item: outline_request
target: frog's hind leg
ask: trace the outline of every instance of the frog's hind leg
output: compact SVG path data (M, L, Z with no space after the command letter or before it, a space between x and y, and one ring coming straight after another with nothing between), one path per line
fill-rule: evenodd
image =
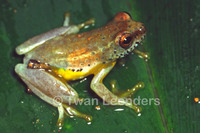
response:
M47 67L42 66L45 64L39 64L35 63L35 64L28 66L30 68L27 68L27 65L23 64L18 64L14 67L16 72L27 85L32 91L35 94L48 103L58 108L59 114L58 125L61 127L64 119L64 114L66 114L71 117L74 116L80 117L86 119L87 121L91 121L92 117L88 115L79 112L70 106L71 105L77 103L80 101L79 97L76 91L68 84L61 79L56 77L42 69L38 69L36 68Z
M109 103L111 105L124 105L129 107L133 109L138 113L141 112L141 108L138 106L134 104L133 100L130 100L125 97L135 92L133 89L131 93L124 93L124 97L121 97L112 93L112 92L107 89L107 88L103 83L103 78L108 74L115 64L115 62L113 63L107 64L107 67L106 65L100 70L95 73L95 75L92 80L91 85L92 90L107 103ZM139 87L134 87L137 88Z

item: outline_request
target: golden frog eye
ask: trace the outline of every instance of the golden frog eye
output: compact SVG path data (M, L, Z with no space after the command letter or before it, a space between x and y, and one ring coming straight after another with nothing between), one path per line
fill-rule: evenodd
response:
M119 42L119 44L122 48L127 49L131 47L133 41L133 37L131 33L123 33L116 39L119 39L118 44Z

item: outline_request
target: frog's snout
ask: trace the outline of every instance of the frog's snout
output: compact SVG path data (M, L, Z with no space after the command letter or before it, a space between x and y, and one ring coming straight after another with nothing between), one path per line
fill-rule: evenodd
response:
M142 34L146 34L146 28L144 24L142 24L139 29L140 33Z

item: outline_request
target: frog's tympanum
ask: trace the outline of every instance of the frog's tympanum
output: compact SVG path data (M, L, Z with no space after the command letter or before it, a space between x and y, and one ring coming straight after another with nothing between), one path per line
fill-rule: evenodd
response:
M76 92L68 83L71 81L81 79L89 75L94 75L90 85L91 89L108 104L120 105L124 105L135 110L138 114L141 110L141 108L133 103L125 99L134 93L138 89L144 86L142 82L139 83L131 89L119 94L115 94L108 89L103 83L104 77L112 70L118 58L122 58L132 52L136 53L145 58L147 58L147 54L135 49L145 37L146 29L142 23L132 20L130 15L124 12L120 12L115 16L113 20L106 25L102 27L88 32L78 33L81 28L94 24L94 18L78 25L69 25L69 14L65 14L64 26L34 37L25 42L17 47L16 50L17 54L21 55L25 55L23 62L23 64L18 64L14 67L16 72L26 84L31 91L43 100L57 108L58 108L59 114L58 125L62 126L64 118L64 113L68 116L75 116L83 118L89 121L93 120L91 116L79 112L72 107L70 105L81 100ZM55 100L56 98L60 98L60 100Z

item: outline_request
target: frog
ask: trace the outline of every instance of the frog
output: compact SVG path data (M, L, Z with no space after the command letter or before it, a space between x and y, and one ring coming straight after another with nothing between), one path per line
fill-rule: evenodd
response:
M124 100L131 96L139 89L144 87L144 83L142 82L137 83L133 88L121 93L115 93L110 90L104 85L103 80L112 69L119 59L123 58L131 53L135 53L147 60L148 54L137 49L138 45L142 44L142 40L144 40L146 33L146 29L143 23L134 21L129 13L125 12L118 12L108 24L99 28L89 31L80 33L80 30L89 26L94 25L96 19L90 19L82 23L76 25L70 24L70 14L66 12L63 26L38 35L28 40L16 47L16 53L19 55L24 55L23 62L16 65L14 70L17 74L32 92L44 101L58 109L58 118L57 125L62 128L64 119L66 116L71 117L79 117L84 119L89 122L92 121L92 116L78 111L72 105L77 102L83 100L69 83L72 81L80 80L90 75L94 75L90 84L90 88L105 102L111 105L124 105L136 111L134 112L141 113L141 107L129 101Z

